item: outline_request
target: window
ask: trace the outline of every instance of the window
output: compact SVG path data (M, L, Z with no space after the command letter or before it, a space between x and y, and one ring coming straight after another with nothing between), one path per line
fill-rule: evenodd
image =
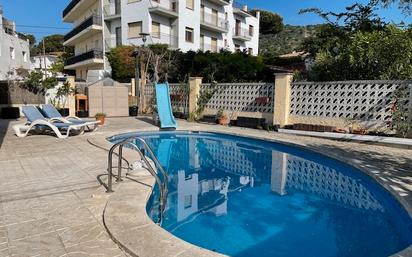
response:
M10 57L13 61L15 58L15 49L12 47L10 47Z
M235 45L235 50L236 52L240 52L240 45L236 44Z
M217 38L213 38L212 36L211 41L211 51L215 53L218 52L218 42Z
M160 38L160 23L156 22L152 22L152 37L156 38Z
M225 19L227 22L228 18L228 14L229 13L225 12Z
M227 47L228 46L228 42L227 39L224 39L224 46Z
M139 2L142 0L128 0L127 3L129 4L130 3Z
M253 54L253 48L248 48L248 54L251 55Z
M192 207L192 195L185 195L184 198L184 209L187 209Z
M194 8L194 1L196 0L186 0L186 8L189 9L193 10Z
M254 32L254 26L250 25L249 26L249 36L252 36L253 38Z
M187 43L188 42L193 43L193 36L194 32L193 28L186 27L185 34L185 38Z
M139 22L135 22L131 23L128 24L128 38L135 38L139 37L139 35L142 31L142 23L140 20Z
M24 63L25 62L29 61L26 59L28 59L27 56L27 52L23 51L22 54Z

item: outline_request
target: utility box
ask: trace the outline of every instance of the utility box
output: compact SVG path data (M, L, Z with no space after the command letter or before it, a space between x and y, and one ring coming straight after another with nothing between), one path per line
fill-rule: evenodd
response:
M85 90L88 97L89 111L89 116L94 116L98 113L105 113L109 117L121 117L129 115L128 92L128 88L110 78L106 78L96 82L88 86Z

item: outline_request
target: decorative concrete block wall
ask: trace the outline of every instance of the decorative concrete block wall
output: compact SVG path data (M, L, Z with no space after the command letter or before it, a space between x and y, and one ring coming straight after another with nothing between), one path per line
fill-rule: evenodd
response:
M369 124L383 126L391 120L393 101L394 103L393 95L395 91L403 87L409 87L408 91L412 91L412 81L346 81L342 82L308 82L292 83L291 87L290 112L289 123L302 123L323 124L343 126L347 125L348 121L355 120ZM412 95L410 92L406 103L411 111L411 99Z
M219 109L221 109L228 115L252 117L262 118L268 118L273 115L274 105L274 92L275 88L274 83L221 83L217 84L201 84L200 89L200 93L204 93L205 91L214 92L212 97L206 106L204 114L216 114Z
M412 123L412 81L355 81L333 82L306 82L292 83L292 73L277 74L273 83L228 83L208 84L202 83L202 78L189 78L189 86L177 84L170 84L170 91L173 109L187 114L196 111L199 105L199 99L207 93L213 94L206 105L203 115L215 115L221 108L230 118L235 119L239 116L245 117L264 118L271 124L277 124L281 126L300 123L319 125L330 125L344 128L357 121L367 127L385 127L391 119L394 100L393 95L395 91L405 87L409 91L404 102L410 111L409 119ZM145 94L147 106L155 102L154 85L146 85Z
M178 111L184 113L188 113L188 108L189 100L188 93L185 93L189 86L185 85L176 83L171 83L170 85L169 83L169 88L171 97L171 101L172 107L174 111ZM151 109L153 105L156 105L155 92L155 88L154 84L146 84L145 87L145 94L146 108L147 106L149 112L153 111Z

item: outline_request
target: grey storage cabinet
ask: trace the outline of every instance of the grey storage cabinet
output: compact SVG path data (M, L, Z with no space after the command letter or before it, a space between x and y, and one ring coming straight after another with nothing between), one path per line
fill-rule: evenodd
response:
M94 117L96 113L104 112L108 117L120 117L129 115L128 104L128 88L110 78L106 78L89 85L85 90L88 97L89 103L89 115Z

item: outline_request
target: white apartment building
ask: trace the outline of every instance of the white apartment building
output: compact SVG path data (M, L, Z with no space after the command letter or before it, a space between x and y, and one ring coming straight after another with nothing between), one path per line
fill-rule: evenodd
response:
M110 68L104 54L119 45L143 45L143 40L139 33L148 33L146 45L158 43L167 44L173 49L179 49L183 51L198 50L218 52L221 48L231 51L246 51L253 55L258 55L259 35L259 24L260 14L253 15L248 11L246 6L240 6L231 0L72 0L63 12L63 20L74 24L74 29L65 36L65 45L75 46L75 56L66 61L65 68L76 70L76 77L85 80L89 70L109 70Z
M2 23L0 31L0 80L13 79L18 79L29 72L31 64L30 59L30 52L29 41L25 38L16 32L16 26L14 22L7 19L3 16L3 11L4 10L0 9L0 19Z

